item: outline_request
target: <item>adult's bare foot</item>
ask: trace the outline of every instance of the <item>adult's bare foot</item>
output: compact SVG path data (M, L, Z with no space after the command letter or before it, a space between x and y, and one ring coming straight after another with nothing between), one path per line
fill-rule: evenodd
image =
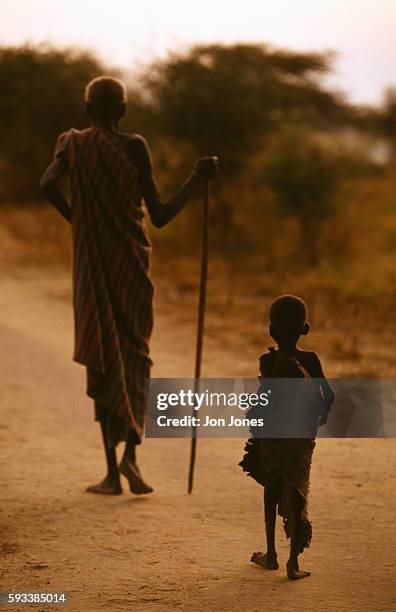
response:
M267 553L258 552L254 552L251 557L251 562L256 564L266 569L271 570L277 570L279 567L276 554L272 556Z
M119 466L119 472L128 480L131 492L137 495L148 494L153 492L153 488L145 483L138 467L137 464L127 460L122 460Z
M299 567L298 562L289 560L286 565L287 573L288 578L291 580L296 580L304 578L311 575L309 571L300 570Z
M114 482L106 478L96 485L92 485L87 487L86 491L92 493L107 495L118 495L122 493L122 488L120 482Z

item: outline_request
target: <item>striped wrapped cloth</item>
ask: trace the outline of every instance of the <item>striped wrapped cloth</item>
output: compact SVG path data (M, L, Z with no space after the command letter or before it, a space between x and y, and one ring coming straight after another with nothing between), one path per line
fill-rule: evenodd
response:
M96 127L79 131L74 129L60 135L54 155L66 161L71 182L73 252L73 292L75 323L75 343L74 360L87 367L87 394L103 409L110 412L108 421L111 425L108 432L112 446L125 439L130 428L135 431L139 440L143 433L147 383L150 372L149 343L153 322L153 287L149 277L150 243L144 227L137 168L128 157L124 140L115 133Z

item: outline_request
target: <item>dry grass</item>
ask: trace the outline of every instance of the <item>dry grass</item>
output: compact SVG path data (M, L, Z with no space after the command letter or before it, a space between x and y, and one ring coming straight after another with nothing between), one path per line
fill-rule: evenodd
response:
M257 356L271 341L266 332L266 311L269 301L277 295L288 292L302 295L309 305L312 330L306 341L306 346L318 351L330 365L331 376L396 376L396 362L393 349L396 339L396 271L395 267L396 223L396 176L364 180L348 192L348 205L340 209L338 216L323 228L323 252L317 267L310 269L302 266L290 247L286 224L282 226L284 233L276 231L262 248L250 249L241 244L236 248L212 249L209 276L207 334L238 346L255 363ZM2 207L2 226L0 230L2 270L8 269L13 274L29 265L43 267L70 266L70 227L48 206L19 208L10 205ZM199 248L194 228L184 236L170 227L164 234L152 232L154 245L153 274L157 289L157 300L175 311L175 324L182 322L193 327L195 322L184 308L183 304L195 305L199 265ZM272 250L279 255L274 261ZM195 307L188 310L195 313Z
M369 295L380 294L394 295L396 288L396 170L385 175L359 179L347 184L340 190L335 215L319 225L316 238L317 258L314 268L304 260L305 234L296 219L279 214L271 197L264 187L251 194L243 189L237 194L239 205L233 213L234 229L227 230L216 223L218 202L213 197L211 239L216 256L231 260L237 255L240 261L257 261L259 265L270 265L278 274L285 273L292 268L310 284L312 276L321 279L324 285L330 288L336 287L350 297L356 291ZM68 225L49 205L31 206L6 205L1 204L2 236L16 256L19 252L23 258L27 254L42 262L54 258L58 261L67 260L70 250ZM192 203L175 221L163 230L150 229L155 242L171 246L172 252L188 255L197 246L199 231L197 203ZM231 232L232 240L226 232Z

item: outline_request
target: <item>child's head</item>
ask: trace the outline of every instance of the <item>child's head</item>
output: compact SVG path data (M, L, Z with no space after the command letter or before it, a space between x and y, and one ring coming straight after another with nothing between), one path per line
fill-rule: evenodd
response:
M279 344L295 344L301 335L306 335L309 331L309 324L307 320L308 313L306 304L301 298L291 295L282 295L274 300L271 305L269 310L270 328L270 336Z
M87 110L92 119L104 121L113 121L117 122L124 115L127 99L127 93L125 85L119 80L115 78L107 76L102 76L94 79L87 84L85 91L85 101Z

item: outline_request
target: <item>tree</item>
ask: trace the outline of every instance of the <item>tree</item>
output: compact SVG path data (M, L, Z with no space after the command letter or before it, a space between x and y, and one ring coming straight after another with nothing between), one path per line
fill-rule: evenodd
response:
M235 211L238 204L235 186L242 183L242 175L249 164L249 156L257 153L267 137L281 128L285 122L314 127L334 125L344 119L347 107L341 96L326 89L320 80L331 68L331 54L301 53L285 50L275 50L263 45L248 44L224 45L196 45L186 52L172 53L165 59L153 63L144 73L142 81L148 107L151 111L159 133L181 145L190 147L191 157L217 153L220 157L221 173L216 182L216 203L212 216L212 224L224 227L223 238L234 240L233 230Z
M340 180L344 174L343 167L348 160L319 143L312 135L303 130L287 129L276 142L271 152L265 167L264 178L275 194L281 214L293 216L298 220L300 227L300 259L311 265L316 265L319 250L318 239L320 235L321 224L335 212L335 197Z
M382 130L386 137L390 142L392 149L393 157L396 158L396 87L391 87L386 90L385 93L381 120Z
M149 104L155 114L159 130L177 141L188 143L196 154L217 153L222 156L222 164L231 170L239 170L248 152L254 151L264 136L288 121L314 125L339 121L346 109L340 96L325 89L319 79L330 70L331 56L327 54L311 53L298 53L286 50L273 50L263 45L238 44L229 46L221 45L203 45L195 46L185 53L172 53L166 59L154 62L142 78Z
M104 72L105 68L91 53L73 50L58 50L48 47L32 47L27 45L22 47L0 47L0 87L2 94L0 100L0 126L2 141L0 154L1 168L1 199L11 198L15 201L31 201L39 198L38 181L50 158L58 134L71 127L81 128L87 124L83 99L84 88L88 81Z

